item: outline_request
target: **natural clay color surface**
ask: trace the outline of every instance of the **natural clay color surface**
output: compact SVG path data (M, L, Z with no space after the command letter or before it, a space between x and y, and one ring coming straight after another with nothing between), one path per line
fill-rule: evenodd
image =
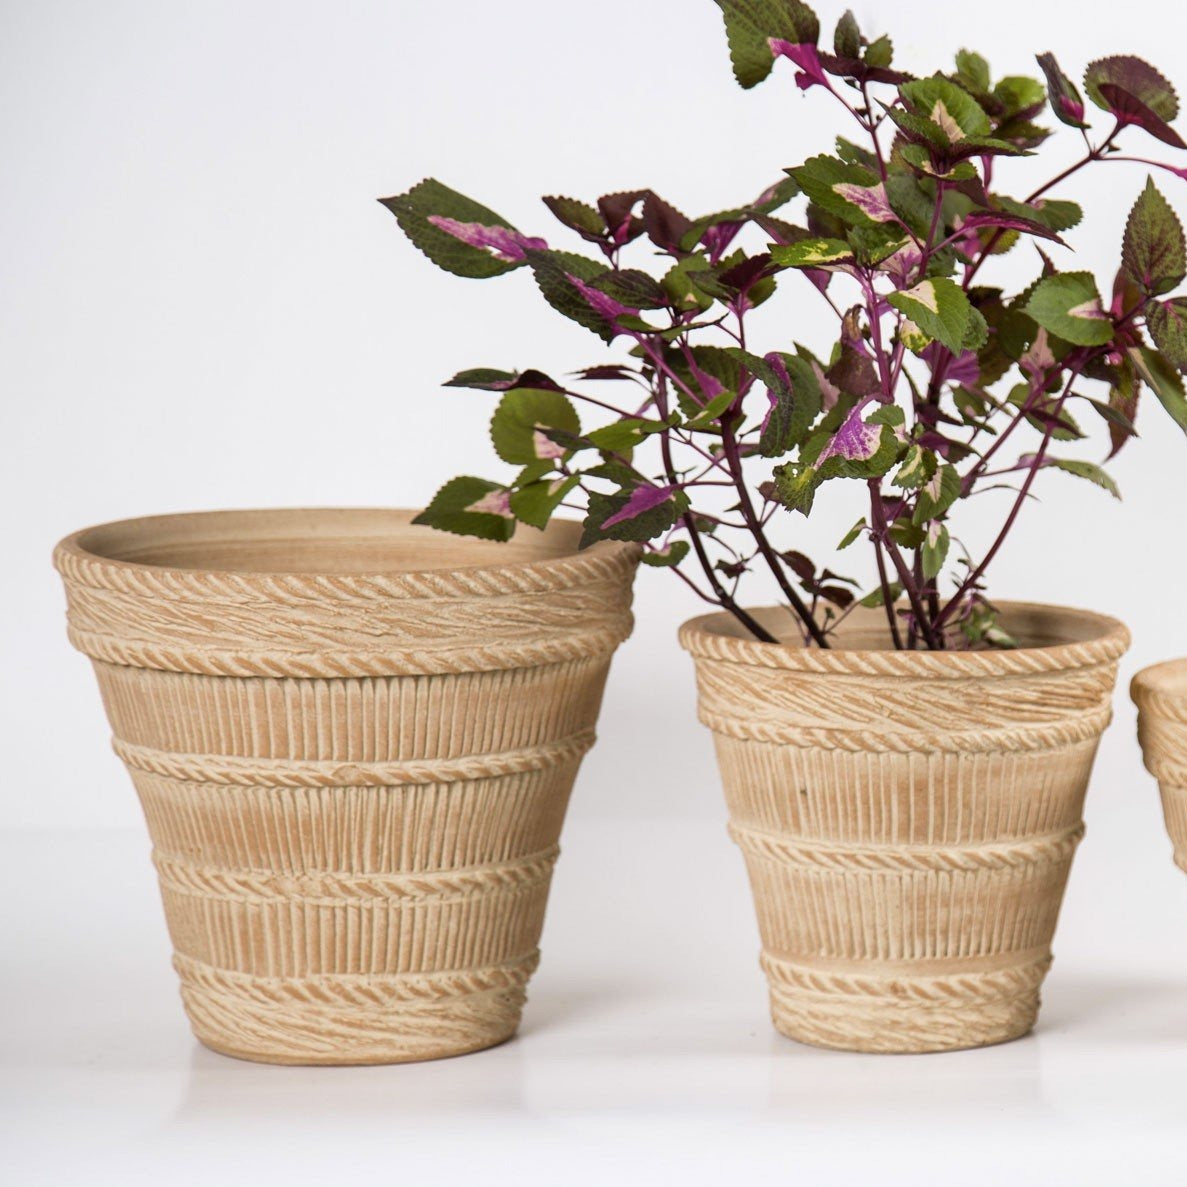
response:
M1139 710L1138 731L1146 768L1158 779L1167 829L1173 843L1175 863L1187 873L1187 658L1163 663L1146 669L1136 675L1131 686L1131 695Z
M412 512L368 510L222 512L131 520L79 532L59 544L54 559L67 587L70 640L93 660L118 753L132 776L147 818L186 1011L200 1040L226 1054L278 1063L384 1063L449 1056L494 1045L515 1033L533 969L563 817L580 758L591 744L611 654L631 630L630 600L637 548L608 542L578 553L579 524L556 522L544 533L522 528L510 544L464 540L410 524Z
M698 618L683 626L680 640L696 661L700 720L713 730L734 836L745 857L756 904L775 1027L792 1038L815 1045L869 1052L928 1052L988 1045L1021 1036L1032 1028L1072 854L1083 832L1082 807L1100 734L1109 722L1118 659L1128 646L1128 631L1114 619L1077 610L1006 603L1003 623L1023 644L1019 650L933 653L888 651L882 611L854 611L832 651L756 643L723 613ZM763 625L790 641L792 625L784 610L755 611Z

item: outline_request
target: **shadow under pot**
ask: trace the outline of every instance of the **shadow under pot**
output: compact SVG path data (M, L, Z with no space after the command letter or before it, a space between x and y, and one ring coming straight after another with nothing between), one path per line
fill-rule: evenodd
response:
M784 644L756 643L730 615L717 613L687 622L679 638L695 659L700 720L713 731L734 839L744 854L756 907L774 1025L781 1033L808 1044L864 1052L933 1052L994 1044L1022 1036L1034 1026L1039 1006L1039 987L1051 963L1051 943L1074 851L1083 831L1082 808L1099 738L1109 721L1118 660L1128 645L1127 629L1111 617L1059 607L1004 603L1003 624L1022 644L1017 650L902 652L891 650L882 611L854 611L829 651L803 648L784 609L753 612Z
M1131 695L1138 708L1138 732L1145 765L1158 780L1167 830L1173 845L1175 865L1187 873L1187 659L1179 659L1152 666L1138 673L1132 682Z
M608 543L578 553L579 524L556 522L543 533L524 528L507 544L461 539L411 524L412 512L380 510L288 510L202 513L137 519L80 531L58 545L54 561L66 584L70 640L93 661L118 753L132 775L147 821L185 1007L197 1038L219 1052L260 1061L301 1064L383 1063L444 1057L493 1046L516 1032L537 950L563 816L582 754L590 747L612 653L630 631L635 546Z

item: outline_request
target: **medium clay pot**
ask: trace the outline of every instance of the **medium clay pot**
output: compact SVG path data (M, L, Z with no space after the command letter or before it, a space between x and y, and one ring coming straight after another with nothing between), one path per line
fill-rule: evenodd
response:
M254 1060L301 1064L383 1063L444 1057L493 1046L516 1032L537 950L563 816L581 757L590 746L612 653L628 633L636 547L608 542L578 553L579 524L557 521L544 532L524 528L507 545L460 538L410 524L412 512L381 510L287 510L203 513L138 519L91 528L63 540L53 558L67 589L70 639L93 661L118 752L131 774L147 819L185 1007L198 1039L219 1052Z
M1175 864L1187 873L1187 658L1162 663L1145 669L1136 675L1131 686L1131 695L1139 710L1138 731L1146 768L1158 779L1167 830L1172 840Z
M730 615L716 613L687 622L679 638L696 662L700 720L713 730L734 838L745 856L757 911L774 1026L787 1036L814 1045L866 1052L929 1052L980 1046L1017 1038L1032 1029L1071 859L1083 831L1082 806L1100 735L1110 720L1117 663L1129 643L1126 628L1112 618L1072 609L1005 603L1003 624L1021 643L1020 649L931 653L890 651L882 611L855 611L843 625L833 650L805 649L782 608L753 612L785 645L755 642Z

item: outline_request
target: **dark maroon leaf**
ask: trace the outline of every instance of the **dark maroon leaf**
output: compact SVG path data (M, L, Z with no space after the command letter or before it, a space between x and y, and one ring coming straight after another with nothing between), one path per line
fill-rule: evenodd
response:
M1053 241L1063 246L1067 246L1064 240L1057 234L1039 222L1024 217L993 211L973 213L965 217L961 226L965 228L991 227L1017 231Z
M607 224L611 237L616 244L621 245L638 237L643 231L643 221L633 214L635 208L644 198L649 191L641 190L616 193L602 196L597 201L597 206Z
M780 554L782 559L801 581L807 584L814 580L816 571L814 563L805 555L796 551L787 551Z
M1103 83L1099 88L1101 94L1108 102L1109 108L1122 123L1139 126L1160 141L1176 148L1187 148L1187 144L1176 130L1135 96L1113 84Z
M692 221L657 195L652 191L646 191L643 201L642 213L644 226L648 237L662 250L675 254L680 252L680 242L692 226Z
M771 257L764 253L746 259L719 274L717 278L719 282L744 294L759 280L772 273Z

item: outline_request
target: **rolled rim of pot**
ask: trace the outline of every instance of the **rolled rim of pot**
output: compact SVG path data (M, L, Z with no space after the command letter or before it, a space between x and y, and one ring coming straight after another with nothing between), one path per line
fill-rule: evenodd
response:
M1130 688L1131 697L1141 711L1152 713L1160 717L1187 724L1187 658L1178 658L1161 662L1141 670L1133 678Z
M784 606L760 607L749 611L765 628L788 642L764 643L745 636L745 628L727 611L696 617L680 627L679 643L694 656L732 663L803 672L847 675L938 676L953 678L1007 675L1055 671L1116 661L1128 648L1131 634L1122 622L1110 616L1081 609L1040 603L1003 601L996 603L1010 632L1025 645L1016 648L969 651L897 651L891 647L883 611L862 607L852 613L837 634L832 649L806 648L798 636L798 626Z
M411 522L419 510L391 508L280 508L187 512L126 519L99 524L67 535L54 549L54 565L62 575L86 584L120 588L129 575L191 583L198 575L233 583L237 580L323 578L325 587L382 581L385 596L423 596L434 590L447 595L449 578L461 578L468 596L568 587L592 577L629 572L638 563L639 545L606 540L580 550L581 523L572 519L553 519L543 531L521 525L507 542L454 535Z

